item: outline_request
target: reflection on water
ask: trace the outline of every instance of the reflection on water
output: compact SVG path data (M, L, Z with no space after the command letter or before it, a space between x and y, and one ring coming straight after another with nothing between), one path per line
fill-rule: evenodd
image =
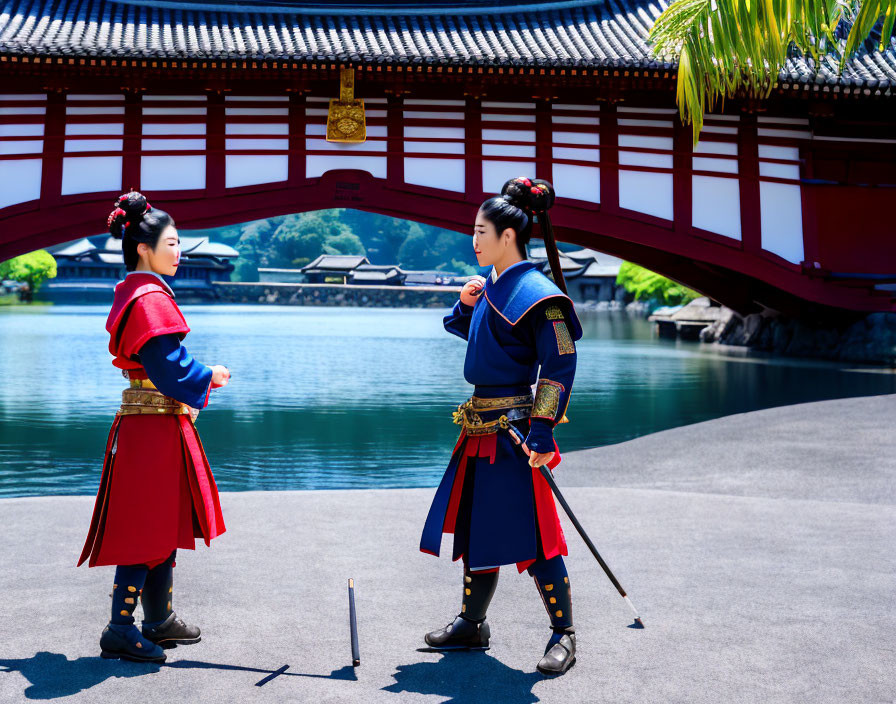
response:
M462 376L464 343L441 329L443 311L245 306L183 307L193 331L187 339L189 349L204 363L224 363L232 370L232 385L215 393L197 423L220 489L226 490L420 487L436 485L457 435L450 411L471 393ZM557 429L558 443L567 451L617 442L655 431L758 408L830 398L896 392L896 375L824 363L725 356L690 343L657 340L647 322L618 314L584 314L585 338L578 344L579 364L569 415L572 422ZM94 493L98 484L105 439L125 382L110 362L102 307L0 308L0 496Z

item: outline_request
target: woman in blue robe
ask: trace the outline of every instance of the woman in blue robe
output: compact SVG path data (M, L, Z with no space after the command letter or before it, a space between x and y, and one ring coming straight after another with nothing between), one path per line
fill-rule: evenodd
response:
M444 321L446 330L468 341L463 375L475 387L473 397L458 408L454 421L463 427L446 472L437 490L424 527L419 549L438 556L443 533L454 533L453 560L463 559L464 581L461 611L452 623L425 636L426 644L435 649L488 649L491 631L485 617L502 565L516 564L518 570L530 572L550 618L552 634L537 669L546 675L561 675L575 663L575 633L572 622L570 585L563 559L567 549L551 491L537 467L545 464L552 469L560 460L552 429L564 420L576 366L575 342L583 334L571 300L526 257L526 247L537 217L548 247L556 249L546 212L555 198L550 183L520 177L507 182L499 195L484 202L476 216L473 243L479 265L493 267L489 279L476 278L465 284L458 302ZM515 443L506 427L512 424L527 438L522 446Z

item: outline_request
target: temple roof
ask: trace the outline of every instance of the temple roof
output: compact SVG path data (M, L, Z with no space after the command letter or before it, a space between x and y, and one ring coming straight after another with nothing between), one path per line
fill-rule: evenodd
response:
M265 0L0 0L0 54L74 57L289 60L387 64L540 67L610 67L675 68L672 57L654 58L645 41L651 25L668 4L667 0L618 0L547 2L508 0L502 3L437 0L426 3L391 2L379 3L314 2L304 3ZM881 54L871 44L848 63L843 76L837 76L835 57L824 57L817 71L813 61L795 56L789 60L778 78L783 82L890 89L896 82L896 43L893 39Z

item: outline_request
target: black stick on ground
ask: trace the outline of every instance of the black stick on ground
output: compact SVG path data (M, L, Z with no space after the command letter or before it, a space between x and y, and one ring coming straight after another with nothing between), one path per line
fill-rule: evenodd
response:
M355 668L360 665L359 645L358 639L357 622L353 579L349 578L348 583L349 611L349 619L351 642L352 664Z
M550 470L546 465L540 465L539 470L548 483L551 489L579 534L612 583L635 615L635 622L631 627L644 629L644 625L636 609L617 579L599 553L565 499L556 483ZM508 429L512 438L516 444L523 445L524 439L519 430L511 425Z

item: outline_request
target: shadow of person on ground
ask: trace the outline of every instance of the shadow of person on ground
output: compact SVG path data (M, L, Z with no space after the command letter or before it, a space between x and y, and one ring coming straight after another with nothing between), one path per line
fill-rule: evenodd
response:
M398 666L394 676L395 684L384 687L383 691L397 693L410 692L451 698L443 704L490 704L497 700L511 704L533 704L541 700L531 691L534 685L546 678L536 672L529 673L511 668L485 653L455 652L440 652L441 658L436 662L422 662ZM434 652L422 648L419 652Z
M353 681L357 680L354 668L350 666L345 666L333 671L329 674L313 674L294 672L288 670L284 671L208 662L187 660L168 662L162 667L180 669L213 669L241 671L263 674L267 676L258 681L264 683L278 677L301 677Z
M44 700L70 696L91 688L111 678L126 678L142 676L158 672L161 666L157 663L139 663L104 659L98 656L81 657L71 661L64 654L42 651L29 658L15 659L0 659L0 673L19 672L31 683L24 691L24 696L29 699Z
M268 676L258 680L264 683L278 677L305 677L352 681L358 680L352 666L345 666L328 674L309 674L225 664L186 660L166 663L139 663L128 661L104 659L98 656L82 657L71 661L63 654L42 651L29 658L15 659L0 659L0 674L18 672L24 676L31 685L24 690L24 696L29 699L46 700L70 696L91 688L111 678L137 677L159 672L162 667L180 669L208 669L231 670L262 674ZM254 678L246 685L257 684Z

